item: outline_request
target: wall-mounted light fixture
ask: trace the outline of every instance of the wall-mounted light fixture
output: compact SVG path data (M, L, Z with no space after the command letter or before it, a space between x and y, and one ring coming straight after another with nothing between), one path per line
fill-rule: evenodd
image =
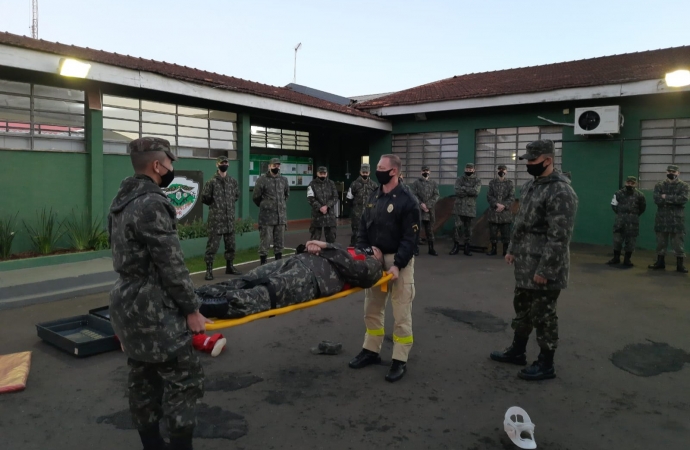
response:
M91 67L91 64L81 62L77 60L70 58L63 58L60 62L59 73L63 76L73 77L80 78L86 78Z
M665 76L665 81L667 86L672 87L682 87L690 85L690 71L682 69L667 73Z

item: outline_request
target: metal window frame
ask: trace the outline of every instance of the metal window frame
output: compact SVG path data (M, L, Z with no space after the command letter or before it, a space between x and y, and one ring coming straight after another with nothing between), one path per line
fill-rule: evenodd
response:
M653 119L641 120L640 125L640 130L659 130L664 129L673 131L671 136L662 136L640 137L640 148L638 169L639 181L639 187L643 190L652 190L657 182L665 177L667 170L655 171L642 171L642 156L655 155L651 153L644 153L645 147L670 147L670 153L658 154L656 155L671 156L671 160L670 164L676 165L688 163L677 163L676 158L678 157L676 150L679 145L690 143L690 136L677 136L678 120L690 120L690 117L679 117L668 119ZM645 123L654 122L659 120L668 120L672 121L671 126L655 127L645 127ZM669 145L645 145L646 141L660 140L663 139L673 142ZM650 179L643 179L642 174L651 174ZM649 183L653 184L650 187Z
M420 158L411 158L410 147L421 147L421 166L427 165L436 174L439 185L453 185L457 177L458 157L458 143L459 135L458 131L449 130L441 131L418 133L405 133L393 135L391 142L391 152L401 158L403 172L407 178L417 178L417 174L410 173L410 159L418 160ZM445 166L440 162L445 159L442 154L449 151L442 148L445 145L455 145L455 149L450 152L454 154L455 164L456 169L452 176L445 176L448 172L441 169ZM433 146L424 142L428 139L439 139L439 144L433 144L434 147L438 146L440 155L437 159L429 157L427 148ZM455 140L455 144L444 143L444 139ZM404 141L404 145L395 145ZM396 151L396 149L404 149L404 151ZM450 181L446 183L443 181Z
M287 151L288 152L311 152L310 141L310 136L308 131L293 129L288 129L271 127L260 125L251 125L258 133L251 133L250 140L250 146L259 149ZM278 138L279 142L279 147L269 147L269 137ZM286 145L290 145L294 142L293 148L286 148ZM278 130L280 132L269 132L268 129ZM257 138L262 136L262 140ZM289 138L291 142L286 142ZM259 145L254 145L255 142Z

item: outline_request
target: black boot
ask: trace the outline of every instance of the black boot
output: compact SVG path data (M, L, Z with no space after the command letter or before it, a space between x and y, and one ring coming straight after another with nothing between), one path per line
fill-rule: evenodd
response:
M682 257L677 257L677 267L676 271L682 273L688 273L688 269L684 266L684 258Z
M454 242L454 245L452 249L449 253L449 255L455 255L459 253L460 248L460 244L456 242Z
M606 262L608 263L605 263L609 265L613 265L620 264L621 263L620 259L621 251L617 250L614 250L614 255L612 259Z
M188 428L181 430L174 432L176 433L171 433L170 440L169 450L193 450L192 440L193 432L193 428Z
M657 260L655 263L648 266L649 269L658 270L664 270L665 268L665 256L663 255L659 255L657 256Z
M241 272L235 268L234 269L233 262L231 261L226 261L226 269L225 273L227 274L236 275L241 275Z
M282 253L275 253L275 260L279 260L282 259Z
M470 244L469 242L465 242L464 247L463 254L467 256L471 256L473 255L471 251L470 250Z
M385 375L385 380L389 382L394 382L398 381L403 378L406 372L406 363L398 360L393 359L389 370L386 376Z
M359 369L367 366L373 364L378 364L382 361L378 353L366 349L362 349L362 351L354 358L349 362L349 367L355 369Z
M263 265L267 263L267 256L265 255L260 255L260 265Z
M497 255L497 243L493 242L491 244L491 250L485 254L488 256L493 256Z
M413 254L415 256L419 256L419 245L418 243L415 247Z
M550 351L542 349L538 357L538 360L533 362L531 366L523 369L518 373L518 377L522 379L531 381L551 379L556 377L553 361L555 351Z
M524 338L515 336L513 342L509 347L502 351L495 351L490 354L490 358L495 361L521 365L526 365L526 354L525 354L528 338Z
M634 267L634 265L631 261L632 252L625 252L624 256L623 267L625 268L629 268Z
M438 256L438 254L435 250L434 248L434 244L431 242L429 242L428 247L428 254L434 256Z
M206 271L205 280L212 280L214 279L213 272L213 264L207 264L206 267Z
M138 430L140 438L145 450L166 450L167 448L166 444L161 435L158 421L157 423L153 424L143 430Z
M503 250L502 255L505 256L507 255L508 247L509 247L509 243L504 243L503 246Z

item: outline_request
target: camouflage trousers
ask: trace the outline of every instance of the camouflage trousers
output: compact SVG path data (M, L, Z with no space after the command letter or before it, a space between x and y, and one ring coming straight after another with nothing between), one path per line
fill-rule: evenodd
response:
M684 241L685 233L676 233L656 232L656 239L657 243L656 248L657 254L660 256L664 256L670 239L676 257L685 257L684 246Z
M351 237L350 246L354 247L356 245L359 226L361 218L361 216L355 216L353 215L351 219L351 227L352 233Z
M464 242L467 243L470 241L472 232L472 226L474 218L466 216L455 215L454 232L454 242L458 244L462 242L460 238L461 235L464 235Z
M498 234L500 233L502 243L507 245L510 241L510 233L511 223L491 223L490 221L489 226L490 238L490 242L494 244L498 242Z
M424 230L427 241L429 244L433 244L435 240L433 230L434 222L429 220L430 221L424 221L423 219L422 223L422 227ZM418 237L418 246L421 242L421 232Z
M325 238L327 243L334 243L336 239L336 233L337 227L316 227L312 225L309 230L311 236L311 240L321 240L322 232L322 228L323 228L325 234Z
M201 314L207 317L222 318L238 318L268 310L272 307L272 294L276 309L287 306L312 300L319 296L318 285L313 273L299 259L291 258L285 258L257 267L241 278L204 286L199 288L195 291L203 301L200 310Z
M171 434L194 427L196 423L196 405L203 396L204 373L198 357L195 353L190 342L177 357L162 363L150 363L127 359L130 370L128 382L130 412L132 416L133 423L137 429L142 430L156 423L165 418Z
M613 250L619 252L623 250L626 252L634 252L636 245L637 236L632 236L624 235L620 233L613 233Z
M286 227L285 223L280 225L259 225L260 236L259 255L262 256L267 256L270 245L273 243L274 253L282 253L284 246L284 234Z
M213 233L209 235L205 253L205 263L208 265L213 264L215 257L220 245L221 237L224 242L224 256L226 261L233 262L235 255L235 235L234 231L232 233L222 234L217 234Z
M528 338L534 328L536 328L536 335L538 344L541 349L548 350L556 350L558 343L558 318L556 312L557 300L560 294L560 290L536 290L520 288L515 288L513 304L516 315L511 324L516 336L526 338Z

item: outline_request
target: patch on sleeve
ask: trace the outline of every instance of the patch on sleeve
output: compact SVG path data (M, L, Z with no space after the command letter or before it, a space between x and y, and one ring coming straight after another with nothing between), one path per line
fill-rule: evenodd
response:
M307 190L307 197L314 197L314 192L311 186L309 186Z
M418 232L419 228L420 227L416 224L413 224L412 228L415 233Z

